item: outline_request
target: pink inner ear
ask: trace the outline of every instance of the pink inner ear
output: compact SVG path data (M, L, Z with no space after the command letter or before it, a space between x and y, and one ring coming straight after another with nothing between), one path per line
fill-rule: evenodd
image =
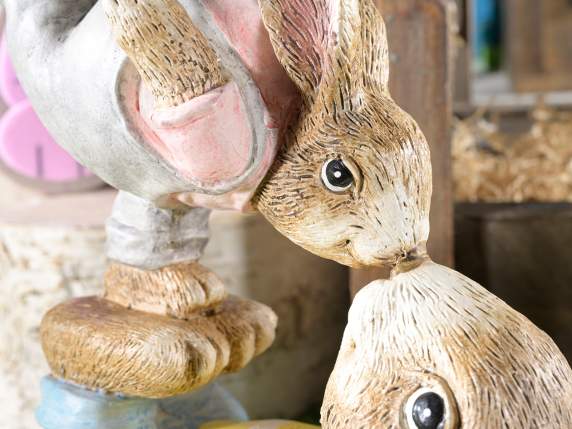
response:
M261 18L259 5L257 0L204 0L205 6L211 11L218 26L236 50L255 81L267 106L269 114L267 126L271 128L280 128L286 120L290 111L290 106L299 99L299 95L295 86L276 57L268 34Z
M60 146L56 144L42 124L28 101L23 101L12 107L5 115L0 122L0 159L11 169L23 176L31 178L57 182L71 181L88 175L87 171L70 157Z

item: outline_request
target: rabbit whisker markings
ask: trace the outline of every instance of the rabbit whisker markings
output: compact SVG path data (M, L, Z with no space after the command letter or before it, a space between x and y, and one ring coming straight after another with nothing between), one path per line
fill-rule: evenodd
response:
M304 105L297 118L287 130L278 156L254 198L253 205L282 233L299 245L316 254L353 267L396 264L415 249L424 246L429 232L428 218L431 194L431 173L429 149L425 138L412 118L399 108L388 93L388 75L389 65L384 22L372 1L298 1L298 7L320 7L322 14L313 27L309 29L303 13L294 13L286 0L261 0L262 15L278 58L302 94ZM344 193L344 188L323 186L324 169L332 159L341 161L354 177L355 184Z

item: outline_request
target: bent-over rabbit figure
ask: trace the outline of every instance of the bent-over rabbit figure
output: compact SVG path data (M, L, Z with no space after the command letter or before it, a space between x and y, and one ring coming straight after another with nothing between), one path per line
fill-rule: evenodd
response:
M131 309L189 321L199 310L217 305L226 298L219 281L197 262L207 241L209 208L258 209L276 228L298 244L318 254L352 266L393 264L423 250L429 231L428 218L431 177L428 146L416 123L395 104L388 92L388 52L383 21L371 1L304 1L293 2L242 0L92 0L43 2L6 0L7 38L19 77L39 115L58 142L105 181L122 190L107 225L109 267L105 281L105 300L74 303L47 314L42 331L43 346L53 372L83 385L118 390L128 394L161 396L187 391L197 378L203 383L225 370L236 370L271 344L275 318L266 311L242 310L258 314L246 322L257 347L231 347L220 342L233 324L225 324L216 355L217 365L200 365L207 373L195 378L184 368L173 372L159 361L149 386L145 381L120 380L132 340L117 333L112 313L127 319ZM68 351L92 338L76 339L87 331L85 326L70 324L80 303L111 322L103 346L95 344L78 353ZM108 372L103 376L84 373L86 360L94 360ZM112 348L121 364L114 369L103 365ZM147 343L137 355L140 367L146 367ZM178 363L190 357L180 348ZM241 356L232 360L229 347ZM234 329L233 335L243 336L245 331Z
M322 424L329 428L415 427L404 413L412 378L437 380L444 406L452 405L448 389L468 389L455 397L459 412L445 423L438 421L432 426L414 422L417 428L502 427L516 421L492 401L520 400L511 411L542 410L542 419L526 418L524 422L556 422L570 425L569 382L557 378L572 379L572 372L554 344L543 335L530 335L531 347L519 357L526 368L545 363L547 368L533 372L502 367L516 348L493 342L486 362L479 362L479 350L472 350L458 368L454 364L459 357L447 351L446 316L456 315L450 328L467 323L467 333L485 342L499 339L471 328L473 322L454 308L464 304L464 288L494 305L476 308L490 319L487 328L504 330L526 321L469 283L424 264L431 190L431 167L427 142L415 122L395 104L388 91L388 50L383 20L371 0L69 0L49 1L7 0L9 42L22 80L42 119L61 144L110 184L129 193L121 197L110 223L110 257L116 261L107 283L154 277L149 289L159 287L173 269L178 275L209 277L201 269L181 270L178 263L198 259L206 238L205 223L188 221L207 218L208 212L195 207L257 209L284 235L312 252L350 266L390 265L395 271L408 270L382 286L375 284L375 292L402 293L411 297L404 308L393 308L400 300L373 298L369 305L383 305L384 319L376 319L377 312L352 310L344 344L327 393ZM141 296L131 303L140 290L129 288L108 290L107 297L126 306L154 311L157 297ZM492 382L484 400L470 395L485 379ZM421 284L404 285L399 276L426 275ZM414 304L425 303L426 318L417 320ZM376 331L387 325L396 329L381 334L396 337L388 342ZM439 299L440 288L456 296L451 302ZM431 327L438 327L441 341L431 342ZM170 309L171 316L185 318L185 310ZM191 233L177 234L182 225L192 225ZM467 367L489 372L471 377ZM368 297L371 285L358 298L358 304ZM364 363L356 352L356 346L364 347ZM475 341L452 334L450 341ZM402 368L421 372L415 377L403 373ZM429 345L420 351L410 340ZM555 382L538 383L543 376ZM145 221L134 222L135 213Z
M395 104L388 91L388 54L384 23L371 1L325 0L271 1L239 0L113 0L39 3L28 0L7 0L9 40L21 80L46 125L63 146L110 184L166 208L181 202L189 206L246 209L253 205L291 240L314 252L352 266L379 265L397 260L427 241L431 176L428 146L416 123Z

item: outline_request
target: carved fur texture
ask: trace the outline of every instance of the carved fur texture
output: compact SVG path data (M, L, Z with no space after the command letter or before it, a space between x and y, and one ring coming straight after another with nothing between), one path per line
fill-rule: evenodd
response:
M523 316L476 283L454 271L429 261L417 268L388 280L375 281L359 292L350 310L349 321L335 368L329 381L322 409L323 428L348 429L407 429L405 403L419 388L427 388L438 393L446 399L448 416L443 429L470 428L481 429L523 429L540 428L563 429L572 427L572 369L551 338Z
M227 295L223 284L217 276L200 264L196 263L175 264L156 270L144 270L117 263L111 263L105 275L105 292L104 297L127 308L183 319L192 318L198 310L213 307L224 299Z
M90 388L148 398L164 398L188 392L213 380L223 372L234 372L242 368L271 345L274 339L277 318L270 308L256 302L231 296L215 307L196 312L193 317L183 320L128 309L111 301L94 297L82 298L69 301L50 310L43 319L41 327L41 338L43 350L54 376Z
M354 267L392 264L426 242L429 232L428 217L431 193L431 171L428 145L417 124L395 104L388 91L388 53L384 22L371 0L261 0L262 14L277 56L304 96L304 104L298 118L287 131L284 145L254 201L255 205L276 228L296 243L319 255ZM341 159L352 172L355 183L347 192L333 193L324 186L321 176L322 165L332 159Z
M218 57L203 34L195 26L182 6L175 0L103 0L105 10L119 44L129 56L153 94L158 106L174 106L201 95L227 82L218 62Z

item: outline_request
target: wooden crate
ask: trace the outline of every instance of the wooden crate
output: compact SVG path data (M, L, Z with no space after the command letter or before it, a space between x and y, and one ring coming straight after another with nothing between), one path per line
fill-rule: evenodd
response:
M572 361L572 267L570 255L572 239L572 204L461 204L456 206L455 221L456 269L478 282L529 318L552 337L569 360Z
M505 0L505 18L507 23L506 42L508 49L508 65L515 90L520 92L541 91L555 91L572 89L572 2L568 0Z

